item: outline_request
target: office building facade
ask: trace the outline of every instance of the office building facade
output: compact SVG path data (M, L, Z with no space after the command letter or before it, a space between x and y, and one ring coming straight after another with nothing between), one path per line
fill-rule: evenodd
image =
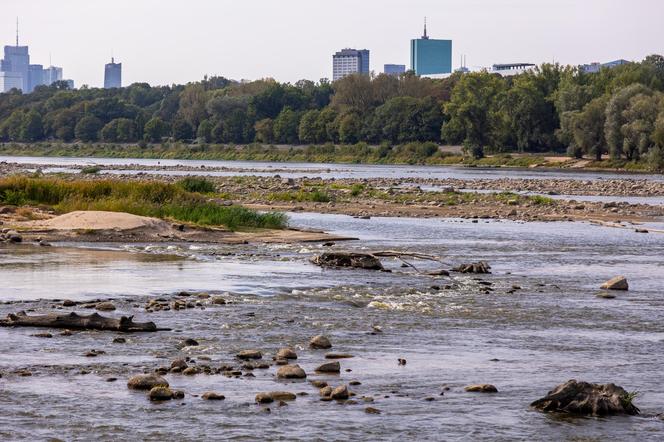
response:
M16 89L20 89L24 92L29 92L29 73L30 59L27 46L17 46L4 46L4 57L0 65L0 72L9 73L5 75L5 79L12 78L11 82L14 87L16 84L16 77L20 77L20 86ZM12 88L7 88L7 80L5 80L5 88L1 91L5 92L10 90Z
M404 74L406 71L406 67L405 65L393 64L385 64L384 67L384 73L388 75L397 76Z
M45 85L50 85L54 83L63 79L63 69L59 67L50 66L44 70L43 75L43 80Z
M122 63L115 63L112 57L111 62L105 65L104 86L105 89L114 88L120 88L122 81L121 82L122 74Z
M333 80L336 81L348 75L356 73L369 75L370 71L370 51L365 49L361 50L351 49L343 49L333 55Z
M420 39L411 39L411 69L418 75L425 75L450 74L452 71L452 40L430 39L427 33L426 24L425 22L424 33Z

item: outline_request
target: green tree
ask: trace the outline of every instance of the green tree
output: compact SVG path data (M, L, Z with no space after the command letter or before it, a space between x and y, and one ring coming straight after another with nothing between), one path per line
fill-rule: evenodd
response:
M197 134L197 138L204 141L204 142L209 143L212 141L212 133L213 125L208 119L204 119L206 120L201 121L198 127Z
M300 122L300 115L287 106L278 115L274 122L273 131L276 142L284 144L294 144L298 142L298 130Z
M75 127L75 137L80 140L84 142L93 142L98 140L99 136L99 132L102 126L102 123L99 118L91 115L87 115L79 120Z
M207 118L206 106L207 100L207 94L203 86L198 83L187 85L180 95L179 108L178 115L191 126L192 130L197 129L200 122Z
M606 153L606 142L604 129L606 118L606 108L608 100L607 95L593 100L584 107L582 111L577 113L573 119L573 133L574 143L581 151L584 154L592 156L598 161L600 161L603 153Z
M621 158L625 153L628 160L633 158L629 155L633 152L628 149L627 153L623 150L624 140L624 136L622 130L623 125L627 123L624 114L630 103L631 98L640 94L650 94L651 92L649 88L637 83L621 89L614 93L607 105L606 112L605 135L610 155L614 158Z
M274 138L273 127L274 123L272 119L268 118L259 120L255 124L255 140L260 143L271 144L274 142Z
M182 141L187 140L191 140L193 136L193 132L192 127L190 123L181 118L177 118L173 123L172 128L172 136L175 140Z
M301 143L307 143L312 144L322 141L319 139L318 120L321 112L317 110L310 110L303 114L300 123L298 130L298 136Z
M161 118L157 117L153 117L145 124L144 128L144 132L143 136L144 140L155 143L160 142L164 136L166 136L168 132L168 126Z
M445 112L448 117L447 123L443 125L443 138L451 143L463 142L469 149L474 149L478 155L485 147L493 145L494 139L494 122L496 118L496 105L500 95L505 91L505 82L500 78L485 72L467 74L462 77L453 90L451 100L445 106Z
M42 139L44 134L43 129L43 124L41 115L37 111L33 110L24 115L20 131L20 140L26 142L33 142Z
M338 118L339 136L340 143L348 144L352 144L356 143L360 140L362 132L362 120L356 112L349 112L344 114L340 114Z

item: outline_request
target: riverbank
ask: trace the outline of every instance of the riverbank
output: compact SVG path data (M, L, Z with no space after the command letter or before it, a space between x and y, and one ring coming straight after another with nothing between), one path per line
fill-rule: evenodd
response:
M325 163L332 164L432 165L445 165L469 167L499 167L621 171L640 172L651 172L646 162L606 159L602 161L587 158L575 159L556 153L539 154L505 153L491 155L478 159L462 155L460 146L433 146L433 150L417 148L432 143L414 143L386 148L381 146L370 146L363 143L356 145L263 145L259 144L243 145L220 145L175 143L140 145L136 144L72 143L0 143L0 155L15 156L160 159L215 160L244 161Z

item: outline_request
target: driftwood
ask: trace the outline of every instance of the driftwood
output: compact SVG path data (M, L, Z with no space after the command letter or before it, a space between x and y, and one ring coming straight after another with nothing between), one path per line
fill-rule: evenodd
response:
M352 252L328 252L312 257L311 262L317 265L325 267L349 267L373 270L384 270L379 258L397 258L407 266L413 269L417 272L439 276L449 273L443 269L432 272L422 272L411 263L403 258L407 257L422 260L436 261L442 264L441 258L437 256L414 252L385 250L368 253Z
M15 314L9 314L4 320L0 320L0 326L9 327L37 327L54 328L115 331L130 332L154 332L167 329L160 329L152 322L138 323L133 321L133 316L123 316L118 319L101 316L97 312L90 315L80 315L76 313L62 314L51 313L43 315L28 316L25 312L20 312Z
M491 266L487 263L483 261L479 261L481 262L466 264L462 264L452 269L452 271L461 273L465 273L486 274L490 273Z

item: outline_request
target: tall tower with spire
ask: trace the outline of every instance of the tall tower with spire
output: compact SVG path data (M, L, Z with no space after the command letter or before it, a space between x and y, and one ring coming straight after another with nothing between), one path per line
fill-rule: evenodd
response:
M4 46L4 57L0 63L0 91L5 92L14 88L19 89L26 93L30 91L29 85L29 70L30 60L28 46L19 46L19 22L17 17L16 22L16 40L15 45L10 45Z
M104 84L104 88L108 89L111 88L120 88L122 81L122 63L115 63L113 55L111 61L111 62L105 65Z
M421 38L411 40L411 69L418 75L433 75L448 74L452 72L452 40L431 39L428 34L427 25L427 19L425 16L424 21L424 31Z

